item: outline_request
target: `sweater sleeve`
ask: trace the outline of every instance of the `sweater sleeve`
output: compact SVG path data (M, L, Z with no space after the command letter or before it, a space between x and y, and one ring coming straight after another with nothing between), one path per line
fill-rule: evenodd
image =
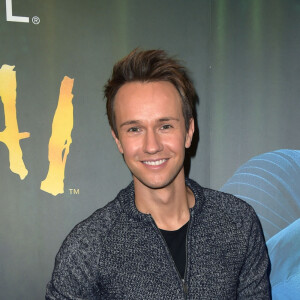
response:
M47 284L45 300L67 300L100 299L98 286L97 285L97 256L94 251L93 242L87 236L85 231L81 232L80 228L74 231L67 237L56 256L54 269L51 281Z
M265 242L260 223L256 214L252 209L252 226L248 236L248 247L245 260L239 278L238 299L253 299L257 300L264 299L271 299L270 292L269 274L270 267L270 263Z

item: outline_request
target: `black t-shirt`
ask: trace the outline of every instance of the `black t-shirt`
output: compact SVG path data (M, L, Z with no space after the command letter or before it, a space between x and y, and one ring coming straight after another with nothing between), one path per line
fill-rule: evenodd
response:
M188 225L188 221L187 223L177 230L173 231L169 231L161 229L160 230L167 244L174 261L177 268L182 279L184 278L185 269L186 261L186 236Z

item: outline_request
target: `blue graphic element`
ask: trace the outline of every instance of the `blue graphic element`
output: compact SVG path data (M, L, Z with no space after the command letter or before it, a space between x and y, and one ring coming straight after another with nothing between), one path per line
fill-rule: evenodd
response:
M293 150L284 149L262 154L251 159L240 167L221 189L222 191L233 194L249 203L254 208L260 219L266 240L271 262L271 273L270 277L272 289L272 300L300 299L300 150Z
M240 167L221 189L222 191L233 194L249 203L256 211L261 221L266 240L270 239L274 235L292 223L300 217L300 150L290 150L284 149L262 154L251 159Z
M270 259L272 263L271 276L272 294L273 300L294 299L292 300L300 299L300 218L271 238L267 243Z

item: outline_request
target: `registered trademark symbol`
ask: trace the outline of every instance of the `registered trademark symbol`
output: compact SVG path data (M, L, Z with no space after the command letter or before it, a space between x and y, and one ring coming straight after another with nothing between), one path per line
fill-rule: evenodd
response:
M34 16L33 18L32 16L32 23L36 25L38 25L40 22L40 18L38 16Z

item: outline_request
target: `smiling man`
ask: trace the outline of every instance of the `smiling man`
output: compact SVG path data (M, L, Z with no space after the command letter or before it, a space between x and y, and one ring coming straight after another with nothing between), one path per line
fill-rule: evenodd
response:
M263 236L258 219L253 209L243 201L231 195L203 188L195 182L185 177L184 166L185 150L190 147L194 132L194 112L195 91L184 67L176 60L167 56L163 50L133 51L114 66L112 75L105 87L105 94L107 101L107 113L114 140L128 167L132 174L133 182L118 194L116 198L87 219L76 226L65 240L56 258L52 279L47 287L46 299L173 299L270 299L268 273L269 261Z

